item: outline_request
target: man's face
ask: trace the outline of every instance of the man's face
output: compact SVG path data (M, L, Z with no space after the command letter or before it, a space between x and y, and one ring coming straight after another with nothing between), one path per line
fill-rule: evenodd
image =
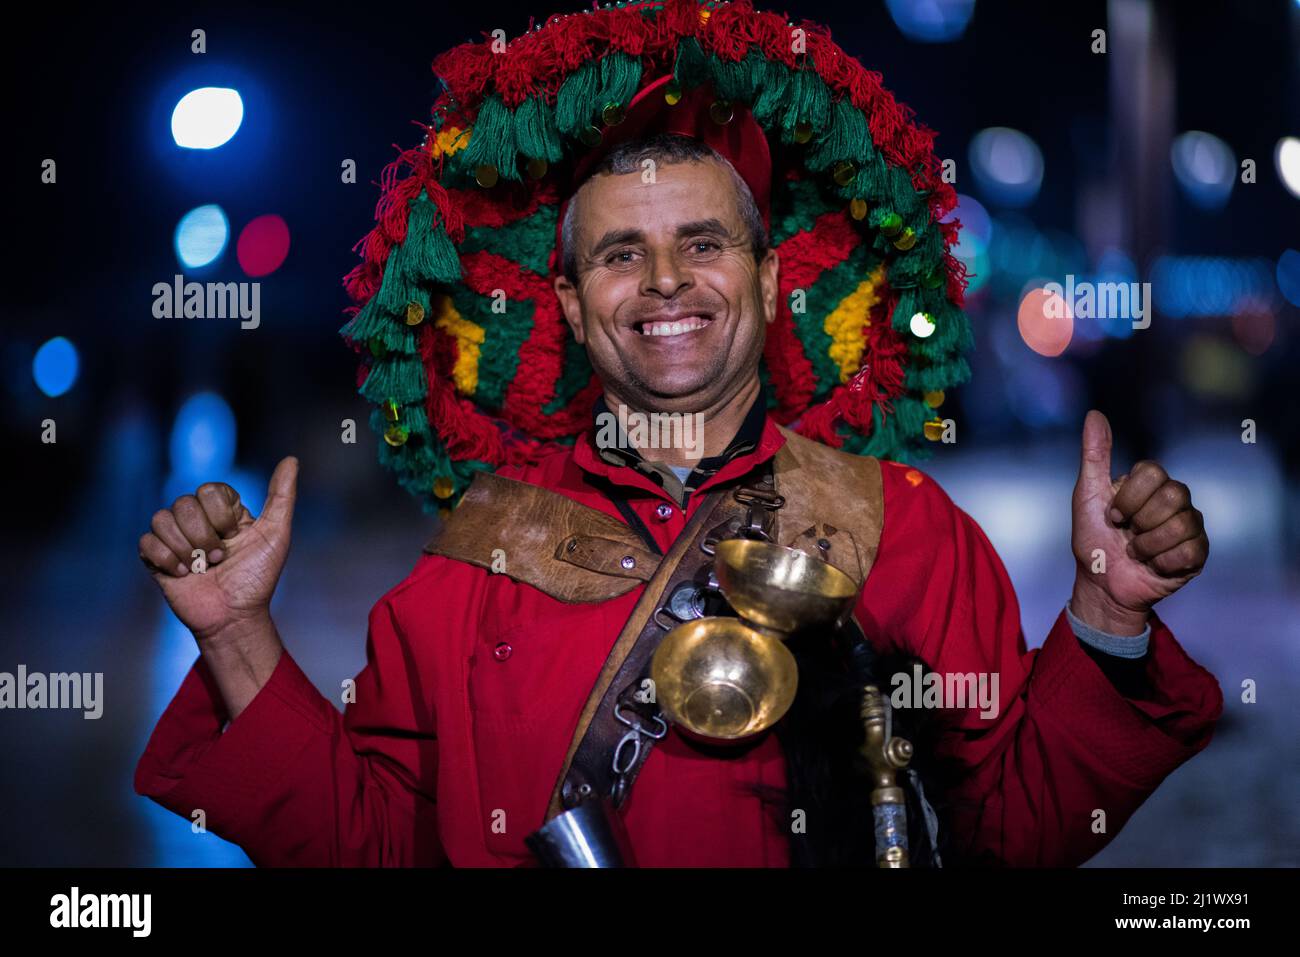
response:
M710 159L657 166L653 183L643 182L642 172L597 175L586 182L575 199L574 236L578 267L577 287L561 276L554 286L577 342L585 344L594 368L612 397L637 409L673 412L708 412L722 406L756 376L766 327L776 317L778 255L770 250L761 264L755 262L748 232L740 214L735 184L725 166Z

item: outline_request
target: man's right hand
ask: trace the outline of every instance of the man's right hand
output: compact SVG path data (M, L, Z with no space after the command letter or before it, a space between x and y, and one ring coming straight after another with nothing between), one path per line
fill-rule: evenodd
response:
M279 463L270 480L262 515L254 519L233 488L225 483L207 483L153 515L151 530L139 539L139 553L177 617L190 629L200 643L269 620L269 604L287 557L299 462L288 456ZM207 568L202 572L194 572L194 549L202 549Z

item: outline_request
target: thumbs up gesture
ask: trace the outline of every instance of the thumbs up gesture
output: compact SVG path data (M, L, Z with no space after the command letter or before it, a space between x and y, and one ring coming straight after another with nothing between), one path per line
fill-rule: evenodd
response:
M288 553L298 470L298 460L288 456L279 463L271 477L263 512L255 519L230 485L209 482L153 515L151 530L139 538L138 551L176 615L201 642L242 623L265 618Z
M1078 565L1071 611L1092 626L1112 634L1138 634L1143 630L1151 607L1201 573L1210 549L1202 514L1192 506L1188 486L1170 478L1160 464L1146 460L1136 463L1127 475L1111 480L1112 433L1105 415L1095 410L1088 412L1083 429L1080 470L1073 496L1072 548Z

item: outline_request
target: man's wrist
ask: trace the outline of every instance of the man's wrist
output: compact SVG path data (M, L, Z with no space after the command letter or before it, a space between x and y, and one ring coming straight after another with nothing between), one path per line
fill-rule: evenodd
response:
M268 609L262 609L243 617L232 620L214 630L201 633L197 631L193 632L195 638L201 648L213 648L225 651L264 643L268 635L274 634L276 630Z
M1077 576L1069 606L1073 615L1092 628L1110 635L1122 637L1138 637L1146 631L1151 611L1138 611L1124 607L1116 603L1099 584L1083 576Z
M229 720L233 721L253 699L270 678L279 662L284 649L276 628L268 612L230 625L209 637L199 641L200 651L225 703Z

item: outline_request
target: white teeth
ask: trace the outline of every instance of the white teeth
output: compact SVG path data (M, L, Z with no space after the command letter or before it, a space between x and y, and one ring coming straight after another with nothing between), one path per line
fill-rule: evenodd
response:
M670 322L651 322L643 325L641 334L651 336L674 336L704 328L708 324L709 320L696 316L692 316L681 320Z

